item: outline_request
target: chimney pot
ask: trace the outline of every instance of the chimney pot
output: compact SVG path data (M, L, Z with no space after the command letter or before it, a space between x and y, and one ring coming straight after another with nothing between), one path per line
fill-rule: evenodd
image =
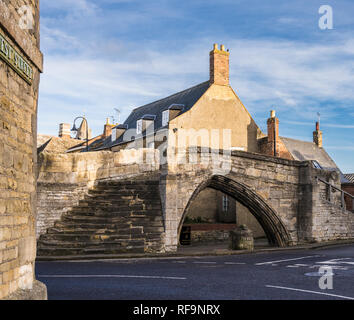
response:
M318 147L322 148L323 147L323 143L322 130L321 132L319 122L316 122L316 129L313 133L313 141Z

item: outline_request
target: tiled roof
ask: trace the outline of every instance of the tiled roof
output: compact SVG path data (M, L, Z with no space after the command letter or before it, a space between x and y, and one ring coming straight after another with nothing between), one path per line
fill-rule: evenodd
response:
M38 134L37 137L37 152L39 153L45 151L51 153L62 153L66 152L67 149L71 148L80 144L81 142L80 140L72 139L61 138L53 136L44 135L42 134Z
M314 160L318 162L323 169L327 170L331 170L339 172L341 176L341 182L343 183L347 182L347 180L331 157L328 154L324 148L318 147L315 143L311 142L304 141L292 139L290 138L280 137L283 142L288 150L294 158L296 160L303 161L310 160Z
M154 130L156 131L163 128L162 123L162 112L169 109L173 105L178 105L179 109L183 104L183 108L181 114L191 109L193 106L205 92L206 92L210 85L210 81L206 81L193 87L177 93L165 98L148 104L134 109L126 120L123 124L129 128L127 129L135 129L137 124L137 120L141 119L145 116L155 116L154 123ZM123 142L122 135L118 140L112 143L110 138L105 139L100 147L95 150L100 150L108 148Z
M137 120L141 119L145 115L155 115L156 117L154 125L156 130L162 127L162 112L169 109L172 104L184 105L183 112L188 111L199 99L206 91L209 87L209 80L193 87L172 95L163 99L156 101L138 108L134 109L124 123L124 124L128 125L128 129L136 128L136 124Z

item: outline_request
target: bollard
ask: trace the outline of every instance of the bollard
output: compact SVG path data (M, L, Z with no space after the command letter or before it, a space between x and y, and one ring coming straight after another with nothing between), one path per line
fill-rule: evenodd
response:
M230 231L230 249L233 250L254 250L254 242L252 230L248 229L246 225L241 225L241 226L237 228L234 230Z

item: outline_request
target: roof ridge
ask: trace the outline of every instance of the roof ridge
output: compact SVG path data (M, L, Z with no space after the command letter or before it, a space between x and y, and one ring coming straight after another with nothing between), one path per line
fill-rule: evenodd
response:
M290 139L290 140L303 142L311 144L316 144L312 141L308 141L297 139L286 137L278 136L282 139Z
M158 102L162 101L166 99L171 98L184 92L198 87L203 85L210 82L209 81L209 80L203 82L186 89L182 90L178 92L168 96L154 101L138 107L134 108L131 112L136 111L142 108Z

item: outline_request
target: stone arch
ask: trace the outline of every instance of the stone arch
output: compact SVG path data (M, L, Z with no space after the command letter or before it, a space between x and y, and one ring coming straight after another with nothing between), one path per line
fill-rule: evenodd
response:
M258 195L248 187L228 177L217 175L211 177L206 181L200 184L193 193L186 206L179 224L178 231L178 235L180 235L181 229L189 208L192 202L202 190L208 187L218 190L230 196L248 208L263 228L270 244L279 246L280 247L284 247L291 244L291 238L289 233L281 220L273 209Z

